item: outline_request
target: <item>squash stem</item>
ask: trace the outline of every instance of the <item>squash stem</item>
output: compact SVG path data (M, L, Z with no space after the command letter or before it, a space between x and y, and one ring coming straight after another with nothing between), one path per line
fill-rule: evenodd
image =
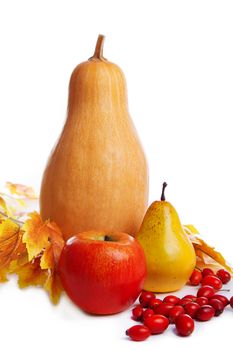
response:
M104 44L105 36L100 34L98 37L96 44L94 55L89 59L91 60L106 60L103 56L103 48Z

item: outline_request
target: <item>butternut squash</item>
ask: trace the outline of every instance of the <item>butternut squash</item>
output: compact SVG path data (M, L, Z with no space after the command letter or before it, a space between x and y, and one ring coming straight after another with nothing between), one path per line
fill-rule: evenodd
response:
M128 111L127 94L125 78L120 68L103 57L103 50L104 36L100 35L97 41L94 55L87 61L80 64L74 69L70 80L67 119L59 139L49 158L42 180L40 196L40 211L43 219L50 219L56 221L63 231L65 240L79 232L90 230L119 231L133 235L138 231L147 207L148 195L148 171L146 159Z

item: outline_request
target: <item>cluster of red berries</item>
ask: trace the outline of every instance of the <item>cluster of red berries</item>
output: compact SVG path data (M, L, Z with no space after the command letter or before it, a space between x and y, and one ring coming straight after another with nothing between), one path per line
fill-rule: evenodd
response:
M155 294L151 292L143 291L139 297L139 304L132 309L132 318L136 321L142 322L142 324L134 325L125 332L133 341L141 341L147 339L150 335L163 333L168 328L169 324L175 324L177 334L184 336L190 335L194 329L194 319L198 321L208 321L214 316L218 316L223 312L225 307L229 304L233 309L233 297L229 300L224 295L216 294L216 292L222 288L222 284L225 284L231 280L231 276L228 271L221 269L216 274L210 269L205 268L203 271L194 270L192 275L190 278L190 284L196 286L201 282L202 286L198 290L196 295L187 295L182 298L180 298L174 295L168 295L163 300L156 298Z
M203 285L209 285L216 289L216 290L220 290L222 288L222 284L226 284L231 280L231 276L229 272L223 269L218 270L215 275L213 270L209 268L205 268L201 271L196 269L195 268L189 280L190 284L193 286L197 286L201 283Z

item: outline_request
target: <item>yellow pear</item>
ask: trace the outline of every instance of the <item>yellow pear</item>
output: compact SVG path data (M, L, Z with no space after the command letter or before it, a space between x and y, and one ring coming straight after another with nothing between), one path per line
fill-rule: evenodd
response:
M136 238L143 248L147 262L147 277L143 289L155 292L169 292L178 290L184 286L188 280L196 264L196 255L192 244L184 231L177 213L174 207L169 202L165 200L164 191L167 184L164 183L160 202L156 201L151 204L146 213L139 231L136 236Z

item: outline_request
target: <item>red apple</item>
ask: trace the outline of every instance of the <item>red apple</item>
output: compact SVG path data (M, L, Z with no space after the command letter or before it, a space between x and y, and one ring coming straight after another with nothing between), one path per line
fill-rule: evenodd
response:
M59 271L62 284L66 292L73 302L86 312L94 314L100 314L104 315L117 313L126 309L136 300L142 289L146 274L146 262L144 253L138 242L131 236L125 233L111 233L92 231L77 234L68 240L61 254L59 265Z

